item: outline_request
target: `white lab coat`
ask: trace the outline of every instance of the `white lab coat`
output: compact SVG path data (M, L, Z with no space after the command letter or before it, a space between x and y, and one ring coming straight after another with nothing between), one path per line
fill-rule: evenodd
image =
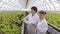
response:
M44 19L40 20L39 19L37 26L37 34L46 34L46 33L48 29L48 25L46 20Z
M28 24L27 25L28 34L36 34L36 28L31 24L37 24L39 19L39 16L36 14L35 13L33 17L32 14L30 14L24 18L24 22Z

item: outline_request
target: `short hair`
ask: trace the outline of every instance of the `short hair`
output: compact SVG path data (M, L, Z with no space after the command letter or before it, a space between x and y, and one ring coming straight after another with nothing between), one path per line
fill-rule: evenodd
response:
M46 14L46 12L41 10L41 11L38 12L41 14Z
M33 9L36 13L37 11L37 7L34 6L30 8Z

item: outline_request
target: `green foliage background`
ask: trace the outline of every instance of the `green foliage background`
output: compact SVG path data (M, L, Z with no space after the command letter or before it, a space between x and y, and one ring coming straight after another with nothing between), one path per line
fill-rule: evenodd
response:
M21 34L21 27L19 25L21 24L21 20L20 19L21 17L20 16L25 13L23 11L6 11L6 12L4 11L3 12L0 12L0 34ZM20 17L20 18L19 17Z
M46 16L46 20L50 23L58 27L59 29L60 27L60 13L54 12L47 12Z

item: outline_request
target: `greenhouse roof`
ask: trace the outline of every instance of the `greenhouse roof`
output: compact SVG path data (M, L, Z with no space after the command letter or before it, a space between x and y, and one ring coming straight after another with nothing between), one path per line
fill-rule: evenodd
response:
M31 7L34 6L38 7L38 10L42 10L55 11L59 11L60 9L60 0L0 0L0 10L30 10Z

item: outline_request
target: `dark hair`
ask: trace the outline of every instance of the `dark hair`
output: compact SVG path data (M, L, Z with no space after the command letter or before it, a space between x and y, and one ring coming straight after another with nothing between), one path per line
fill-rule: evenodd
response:
M39 11L40 14L46 14L46 12L44 11Z
M36 13L37 11L37 7L34 6L30 8L33 9Z

